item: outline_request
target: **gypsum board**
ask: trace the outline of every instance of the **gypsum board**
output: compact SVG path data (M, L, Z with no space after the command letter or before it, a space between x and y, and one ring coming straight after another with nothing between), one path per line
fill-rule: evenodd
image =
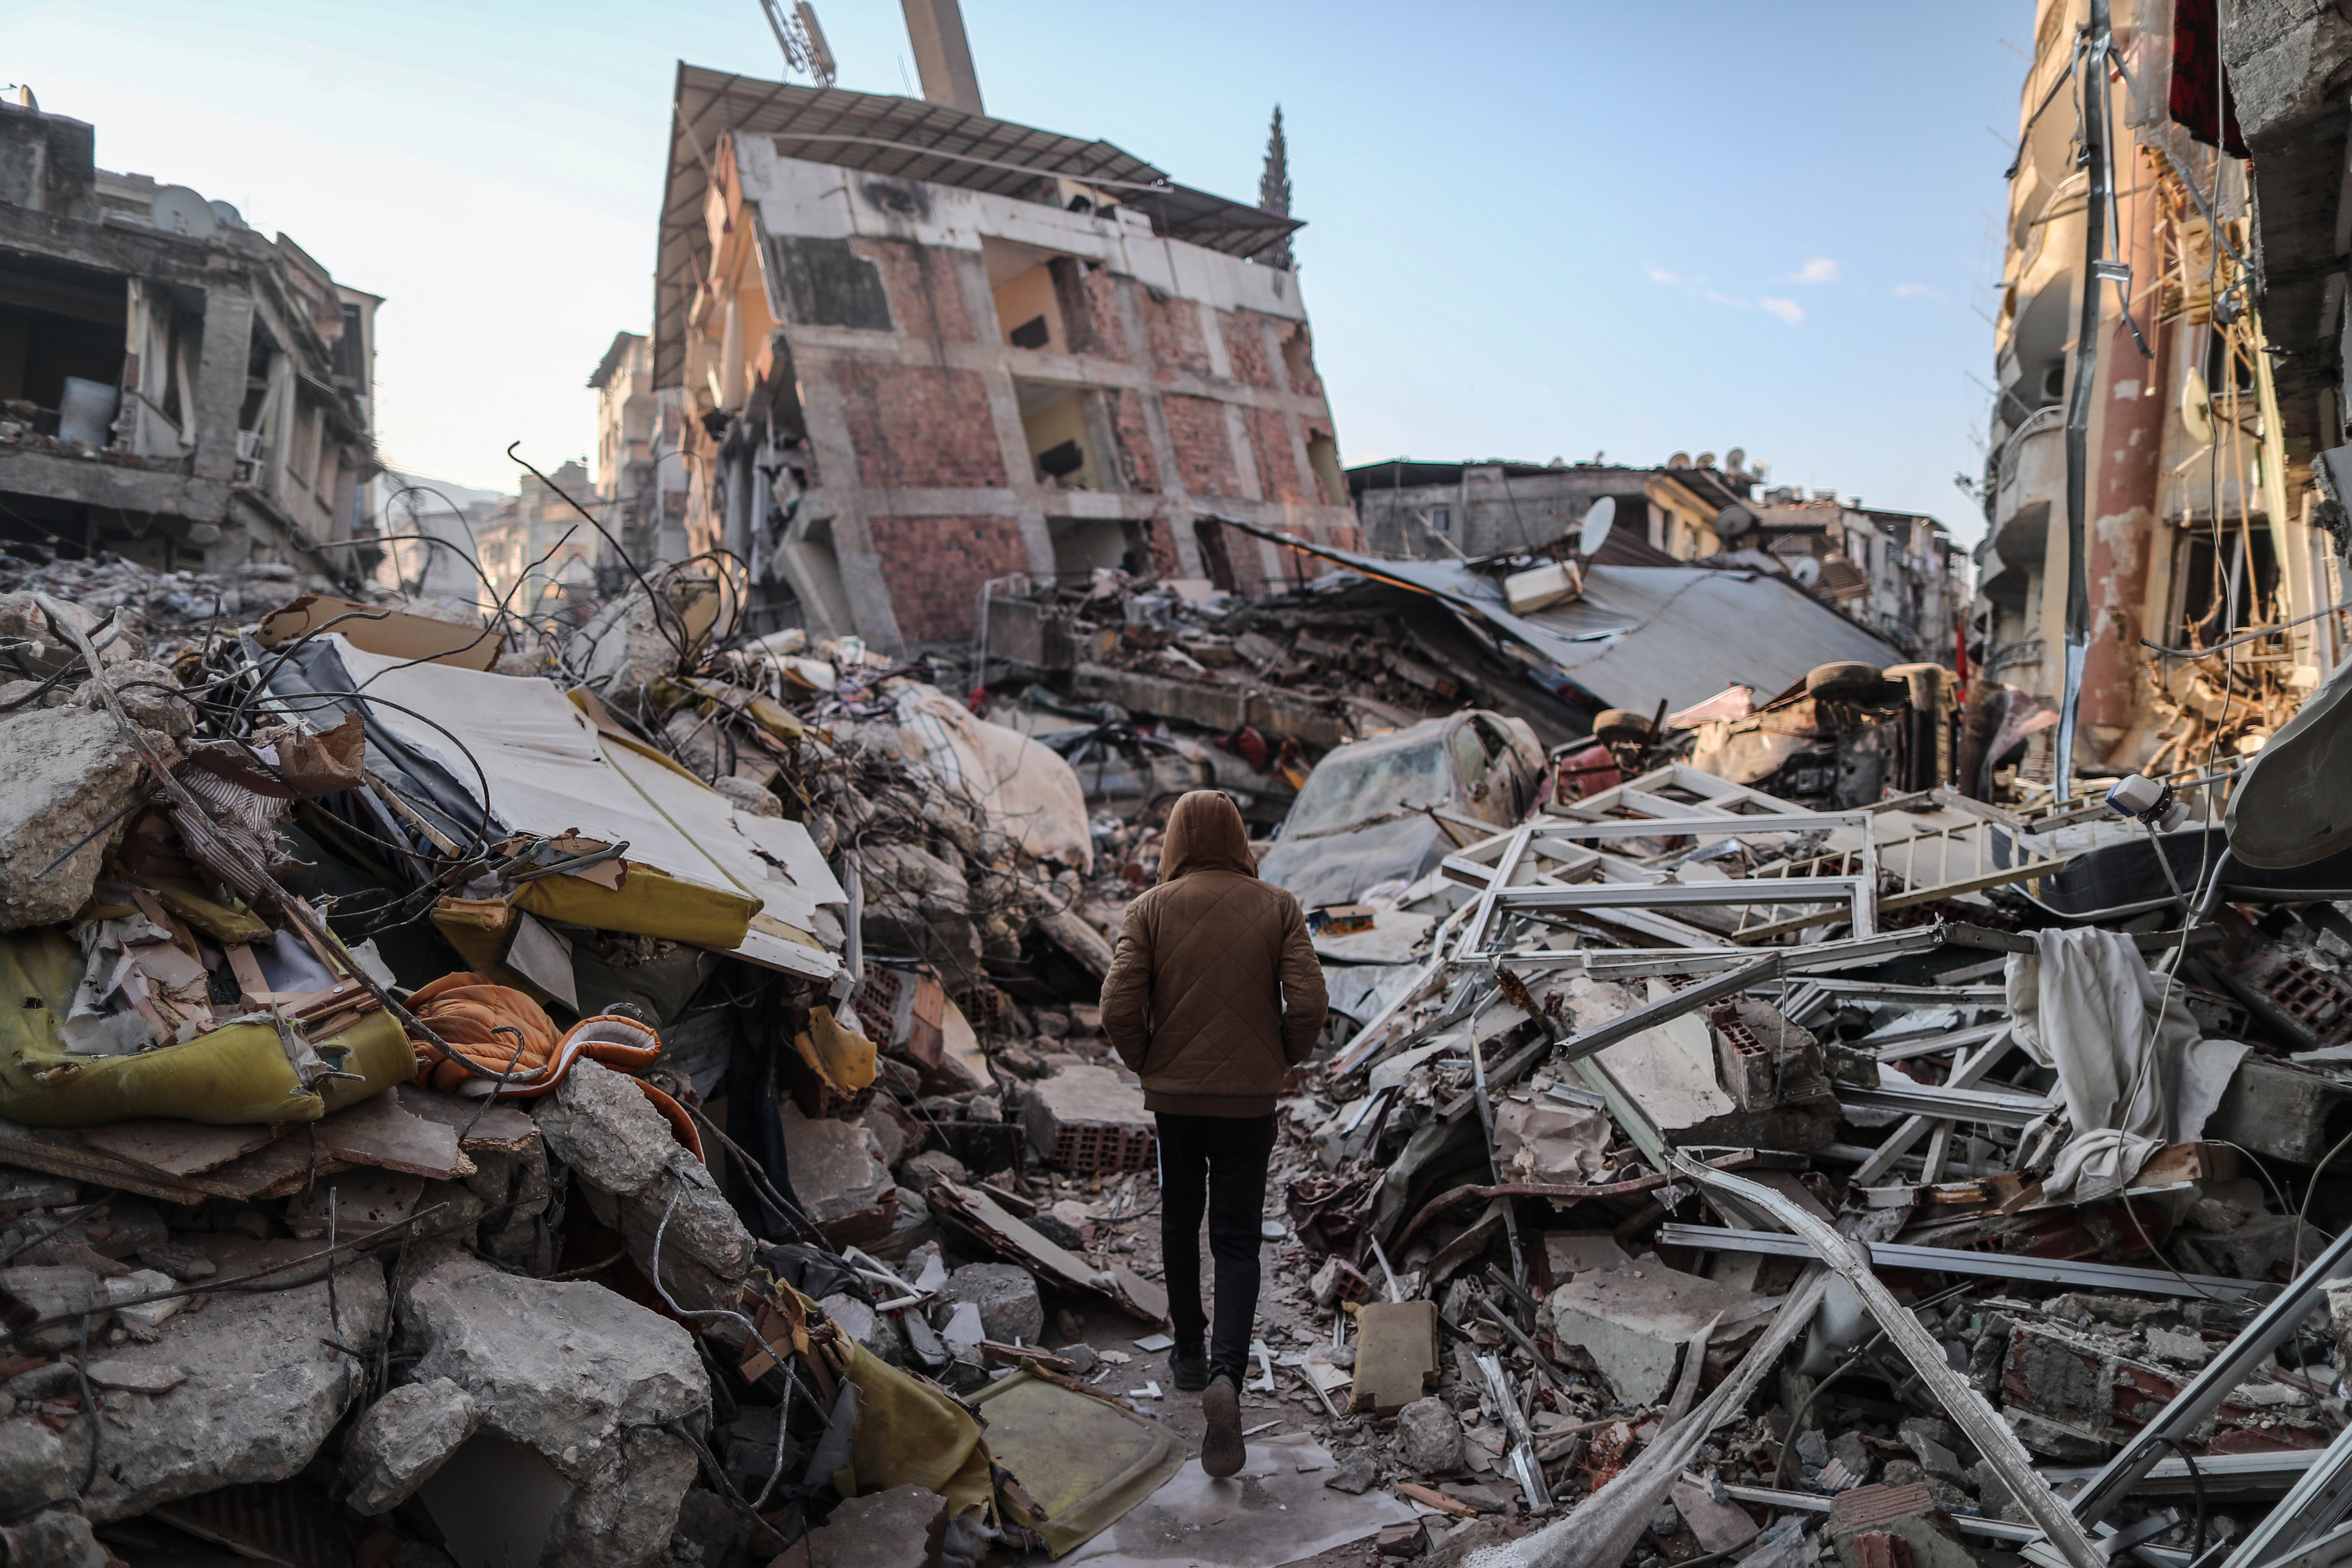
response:
M2214 1295L2236 1298L2271 1288L2269 1282L2197 1275L2176 1275L2168 1271L2118 1265L2031 1258L2020 1255L1888 1243L1870 1243L1867 1249L1872 1263L1879 1267L2026 1280L2080 1288L2181 1297ZM1817 1254L1801 1237L1777 1232L1738 1230L1670 1222L1660 1226L1656 1238L1658 1245L1813 1259Z

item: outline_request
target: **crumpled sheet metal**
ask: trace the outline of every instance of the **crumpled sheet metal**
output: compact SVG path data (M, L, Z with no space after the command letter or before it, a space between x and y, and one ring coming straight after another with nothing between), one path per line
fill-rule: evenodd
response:
M1677 1151L1668 1150L1665 1156L1675 1168L1704 1186L1766 1214L1802 1239L1859 1293L1884 1331L1916 1371L1942 1408L1999 1473L2003 1483L2051 1543L2075 1568L2108 1568L2108 1559L2092 1541L2082 1523L2034 1468L2012 1429L1963 1375L1951 1368L1942 1347L1910 1311L1900 1305L1873 1270L1865 1250L1782 1194L1759 1184L1713 1169Z
M1639 1457L1567 1517L1522 1540L1476 1552L1468 1558L1465 1568L1617 1568L1632 1552L1644 1528L1715 1426L1737 1417L1756 1388L1813 1317L1828 1287L1829 1272L1815 1268L1800 1279L1782 1302L1775 1320L1733 1373L1688 1415L1666 1426Z

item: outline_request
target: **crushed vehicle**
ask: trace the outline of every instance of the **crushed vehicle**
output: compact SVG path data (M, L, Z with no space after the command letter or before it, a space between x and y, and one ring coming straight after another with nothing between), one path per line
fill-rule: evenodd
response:
M1259 868L1264 878L1291 891L1307 907L1349 903L1382 883L1411 884L1427 874L1460 843L1461 830L1515 824L1533 806L1544 783L1545 757L1525 721L1475 709L1336 747L1311 771Z

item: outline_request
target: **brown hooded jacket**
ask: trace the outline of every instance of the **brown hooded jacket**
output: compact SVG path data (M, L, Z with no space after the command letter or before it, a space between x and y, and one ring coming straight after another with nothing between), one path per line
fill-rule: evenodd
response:
M1129 905L1101 995L1102 1028L1124 1062L1139 1074L1150 1110L1184 1114L1247 1118L1273 1113L1286 1068L1307 1060L1321 1030L1327 1005L1323 980L1297 900L1288 892L1258 879L1241 815L1228 797L1216 791L1194 791L1176 802L1162 841L1159 884Z

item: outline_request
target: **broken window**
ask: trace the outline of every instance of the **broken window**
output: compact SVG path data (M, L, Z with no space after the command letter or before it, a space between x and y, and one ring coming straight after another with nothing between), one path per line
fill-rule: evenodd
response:
M1441 535L1449 534L1451 522L1450 508L1444 505L1431 507L1428 515L1428 527L1432 532Z
M0 416L29 421L37 434L55 435L68 378L115 388L122 380L127 306L124 279L97 270L28 258L14 259L0 272Z
M981 247L1003 341L1010 346L1032 351L1071 352L1050 265L1059 258L1053 253L1030 246L983 237Z
M2235 521L2217 530L2197 523L2182 530L2178 556L2174 646L2206 647L2237 631L2265 623L2272 614L2267 607L2278 589L2278 570L2270 531Z
M1062 384L1015 379L1014 384L1027 446L1038 482L1051 488L1087 489L1103 489L1086 391Z

